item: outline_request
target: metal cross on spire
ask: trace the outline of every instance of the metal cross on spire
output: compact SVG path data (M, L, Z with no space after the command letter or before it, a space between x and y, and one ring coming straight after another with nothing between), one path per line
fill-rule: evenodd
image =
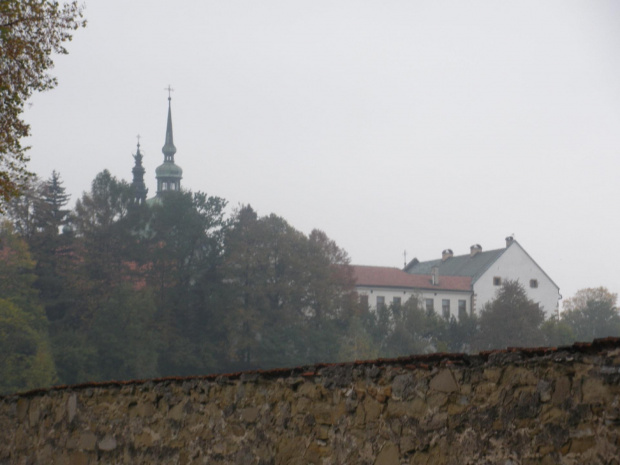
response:
M139 134L135 137L137 137L137 144L139 148L140 145L140 140L141 136Z
M175 90L173 89L169 84L168 87L163 90L167 90L169 94L168 100L171 100L171 92Z

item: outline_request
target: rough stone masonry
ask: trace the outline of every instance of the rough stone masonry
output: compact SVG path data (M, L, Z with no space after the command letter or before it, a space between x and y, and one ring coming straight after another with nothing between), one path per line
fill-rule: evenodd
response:
M512 349L475 355L437 354L394 359L190 378L107 383L64 386L0 398L0 464L283 464L460 464L532 465L537 464L620 464L620 339L606 339L562 348L532 349Z

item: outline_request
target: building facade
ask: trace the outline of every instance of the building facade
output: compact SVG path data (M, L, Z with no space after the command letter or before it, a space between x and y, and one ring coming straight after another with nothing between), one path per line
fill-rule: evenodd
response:
M478 244L471 246L470 253L466 255L454 256L452 250L447 249L442 252L442 258L423 262L413 259L403 270L410 274L423 276L434 271L439 277L467 277L471 278L472 308L475 313L480 312L484 305L495 297L497 291L505 280L517 280L524 288L529 298L538 303L545 313L546 319L557 314L561 297L558 286L554 282L513 237L507 237L505 248L487 251L482 251L482 247Z
M396 268L352 265L356 283L356 290L362 303L366 303L372 311L382 306L397 305L403 304L413 296L417 297L426 310L432 310L447 319L453 317L458 318L465 313L471 314L473 306L471 286L471 279L467 277L441 277L430 275L413 275Z

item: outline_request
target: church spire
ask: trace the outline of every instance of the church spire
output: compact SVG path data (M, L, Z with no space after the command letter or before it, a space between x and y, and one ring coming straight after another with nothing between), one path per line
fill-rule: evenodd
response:
M169 95L168 98L168 113L167 122L165 143L162 149L164 156L164 163L156 169L157 187L157 195L160 196L166 191L180 191L181 187L182 170L174 161L174 157L176 150L173 141L172 121L171 112L171 93L173 90L169 85L167 89Z
M132 184L131 185L133 193L133 203L138 205L145 203L148 190L146 187L144 180L145 169L142 164L143 157L140 151L140 144L139 142L140 136L137 136L138 140L137 145L137 150L135 155L133 155L135 162L134 166L132 170L133 176Z
M176 148L173 142L173 133L171 111L171 91L174 91L169 85L167 89L169 94L168 100L169 104L168 107L167 126L166 131L165 144L162 149L165 156L164 161L174 163L174 155L176 152Z

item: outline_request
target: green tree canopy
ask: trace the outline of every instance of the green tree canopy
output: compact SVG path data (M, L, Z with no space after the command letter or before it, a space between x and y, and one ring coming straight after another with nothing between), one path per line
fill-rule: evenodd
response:
M314 231L307 236L291 227L283 218L273 215L259 217L250 206L244 206L236 214L232 226L226 236L223 275L227 288L227 316L225 320L230 358L240 368L279 366L337 359L339 350L338 331L343 328L342 319L350 312L354 294L347 254L322 232Z
M0 227L0 394L50 385L55 379L55 369L48 342L47 321L33 284L36 278L34 271L35 264L31 257L26 242L13 233L11 225L5 221Z
M156 299L158 324L160 335L160 347L159 368L162 375L186 375L209 372L215 370L218 352L223 352L220 341L223 307L221 301L222 281L218 271L222 257L223 235L228 225L224 217L226 200L199 192L187 192L167 192L160 202L152 207L152 216L145 226L141 243L148 245L147 252L142 259L147 285L151 288Z
M495 298L486 304L482 310L479 320L480 331L478 336L476 345L479 350L501 349L508 347L528 347L539 346L543 341L542 334L540 328L544 320L544 313L539 304L529 299L523 286L517 280L506 280L498 290Z
M45 333L37 329L32 317L10 301L0 298L0 394L5 394L37 388L50 386L56 380L54 365Z
M413 295L403 304L399 305L393 304L377 311L382 312L387 312L389 316L388 332L385 336L382 346L382 356L393 357L415 354L434 352L438 350L445 351L444 334L447 322L433 311L429 312L422 307L419 295Z
M612 336L616 337L620 336L620 317L617 306L617 294L611 292L604 287L580 289L572 298L566 299L563 303L563 311L560 317L562 322L568 325L575 339L579 341L591 341L596 338Z

